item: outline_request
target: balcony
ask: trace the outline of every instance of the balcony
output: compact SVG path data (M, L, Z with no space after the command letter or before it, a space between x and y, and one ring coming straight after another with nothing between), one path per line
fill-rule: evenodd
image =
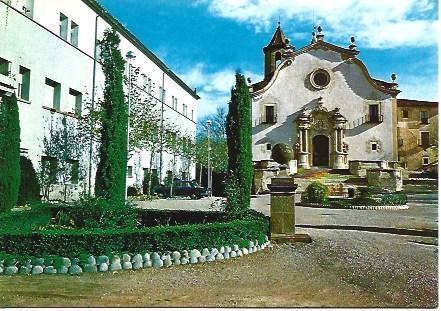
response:
M277 114L273 114L275 115L262 115L260 118L260 124L273 124L277 123Z
M383 114L367 114L361 117L356 120L347 123L347 129L352 129L367 123L372 124L378 124L383 122Z

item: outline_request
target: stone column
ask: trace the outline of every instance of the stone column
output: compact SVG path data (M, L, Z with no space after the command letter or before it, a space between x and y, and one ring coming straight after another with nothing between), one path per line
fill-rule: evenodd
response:
M306 114L306 112L302 111L296 120L297 124L297 129L299 136L299 142L298 163L298 167L308 169L310 168L309 162L308 141L308 136L307 132L310 127L311 120L310 115Z
M271 179L271 185L269 185L271 193L270 222L270 232L271 240L276 243L304 242L308 243L312 241L308 234L295 234L295 191L298 187L294 182L294 178L287 175L285 166L281 166L281 170L279 175Z
M332 168L335 169L347 169L349 164L347 160L348 154L344 147L343 136L344 131L347 121L339 112L337 108L332 112L333 119L335 126L335 150L333 155L333 159Z

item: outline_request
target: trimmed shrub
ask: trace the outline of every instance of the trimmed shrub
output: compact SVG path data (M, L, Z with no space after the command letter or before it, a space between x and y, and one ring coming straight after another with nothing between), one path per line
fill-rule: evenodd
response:
M407 195L403 193L395 193L391 194L381 195L381 204L384 205L405 205L407 202Z
M328 194L329 191L327 186L317 181L313 182L307 186L306 190L302 194L302 202L309 203L326 203Z
M103 100L101 104L100 121L100 138L101 142L99 150L99 162L97 167L95 187L95 194L116 203L124 202L126 182L127 152L127 145L128 115L127 106L124 99L123 76L125 62L119 49L120 39L115 29L106 29L103 38L100 42L102 66L105 80Z
M136 188L131 186L130 185L127 189L127 195L130 196L135 196L139 195L139 194Z
M43 228L48 225L51 219L52 215L51 208L44 204L39 203L35 203L30 210L14 211L9 211L0 215L0 232L29 232Z
M289 145L281 143L282 144L277 144L273 147L271 155L271 158L275 161L280 164L284 164L288 165L289 161L294 159L293 150Z
M31 160L21 155L20 160L20 168L21 174L19 192L18 201L18 205L24 205L28 203L36 201L40 201L40 186L38 181L36 172L34 168Z
M0 100L0 213L8 210L14 207L17 203L20 181L20 132L19 111L17 103L17 99L15 95L11 97L3 96Z
M257 220L237 220L225 223L203 224L175 226L163 226L139 229L77 230L48 230L37 232L20 233L22 232L0 234L0 252L5 252L9 254L16 254L34 256L53 255L71 257L78 257L83 254L101 255L119 252L138 253L148 251L157 251L161 252L174 250L211 248L226 245L237 244L242 247L246 247L249 240L258 240L264 243L264 237L268 234L269 226L267 219Z
M228 193L228 189L226 189L227 195L227 209L230 209L230 213L234 218L238 218L243 211L249 209L253 174L252 157L252 142L251 138L252 134L251 113L251 99L248 86L243 75L238 72L236 74L236 83L235 87L231 92L231 100L229 104L229 110L227 115L226 128L228 152L228 167L229 177L227 183L228 187L238 189L233 193Z
M55 217L55 223L60 226L81 229L93 229L98 228L102 229L121 228L135 228L137 223L137 210L130 205L120 204L115 204L104 199L100 198L83 198L76 202L71 204L49 205L52 210Z

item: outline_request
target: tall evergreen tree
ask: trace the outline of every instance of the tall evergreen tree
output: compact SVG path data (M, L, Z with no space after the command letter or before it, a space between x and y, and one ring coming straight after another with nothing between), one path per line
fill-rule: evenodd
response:
M0 103L0 212L8 210L15 206L17 203L20 181L20 135L19 112L16 95L11 96L13 97L3 97Z
M227 200L227 207L235 216L239 216L250 207L250 198L253 172L252 159L252 135L251 112L251 99L248 87L244 76L240 73L236 73L236 84L231 93L231 100L229 104L229 111L227 117L227 123L226 127L227 133L228 157L228 167L229 173L227 189L229 196Z
M124 66L125 62L119 49L120 39L115 30L106 30L103 39L100 43L101 51L102 68L105 77L104 96L101 109L101 132L100 159L96 174L95 195L106 198L114 202L123 202L125 197L127 154L127 131L128 113L126 104L124 100L123 79Z

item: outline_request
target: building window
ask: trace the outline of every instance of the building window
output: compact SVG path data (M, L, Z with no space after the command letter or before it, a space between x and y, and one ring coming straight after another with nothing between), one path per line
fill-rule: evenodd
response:
M48 184L52 184L57 182L58 164L58 159L54 157L46 156L42 156L41 162L43 175L47 178L48 178Z
M70 107L74 107L74 111L75 115L80 116L81 116L82 112L82 93L77 91L73 89L69 89L70 101Z
M133 176L133 167L131 166L127 166L127 176L128 178L132 178Z
M276 68L280 65L281 61L281 53L279 52L278 51L275 55L275 68Z
M402 118L405 119L409 118L409 111L407 110L402 110Z
M186 118L187 116L187 105L185 104L183 104L183 114Z
M144 74L142 75L143 77L143 89L149 93L151 92L151 79L149 78Z
M47 100L48 100L47 104L51 105L52 107L58 111L60 110L61 88L61 87L60 83L54 81L48 78L46 78L47 94Z
M422 161L423 159L423 165L429 165L429 160L430 162L429 156L423 156Z
M313 86L318 89L322 89L327 87L329 84L331 80L330 74L326 70L322 69L318 69L313 72L312 73L310 77L310 81Z
M272 145L269 143L266 144L266 149L267 151L271 151L272 149Z
M71 160L67 162L69 162L71 170L69 171L71 172L70 179L70 183L73 184L78 184L79 180L79 161L77 160Z
M147 83L147 92L150 93L152 92L152 82L151 78L148 78Z
M276 123L275 106L273 105L265 105L264 108L265 113L264 116L264 122L262 123L268 123L273 124L271 123Z
M165 102L166 95L166 91L161 85L159 88L159 99L161 102Z
M19 76L18 93L20 98L24 100L29 101L30 85L30 70L24 67L20 66L19 69Z
M191 120L194 121L194 110L191 110Z
M377 142L371 142L371 150L373 151L377 151L378 150L378 146Z
M429 132L426 131L422 132L424 131L420 132L421 139L420 142L420 146L422 146L424 148L428 148L430 145L430 139Z
M369 122L376 123L382 122L381 118L380 113L379 105L377 104L372 104L374 105L369 105Z
M25 0L24 3L23 7L22 5L22 10L25 15L31 18L33 18L34 6L34 0Z
M0 74L2 75L9 76L10 74L10 65L11 63L7 60L0 57Z
M428 111L421 111L420 114L420 119L422 124L429 124L429 118Z
M59 34L62 39L67 40L68 32L68 18L64 14L60 13L59 26Z
M79 29L79 25L72 21L71 24L71 30L70 41L73 46L78 47L78 43Z

